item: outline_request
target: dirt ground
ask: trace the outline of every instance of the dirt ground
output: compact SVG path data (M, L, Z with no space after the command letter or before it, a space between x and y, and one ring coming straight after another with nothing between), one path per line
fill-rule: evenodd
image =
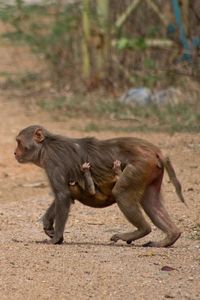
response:
M1 137L0 142L0 259L1 263L0 274L0 300L15 299L96 299L124 299L128 300L149 299L200 299L200 285L199 281L200 267L200 241L194 238L196 233L194 226L199 223L200 207L199 195L200 191L200 134L176 134L172 135L161 133L157 134L131 133L126 135L142 137L160 146L164 152L170 155L182 184L188 207L184 206L178 199L166 175L164 179L163 193L167 207L173 219L183 232L181 237L173 247L164 249L140 247L146 241L161 238L162 234L152 225L153 231L149 236L131 245L120 242L112 244L109 239L114 233L131 229L131 225L126 221L116 205L103 209L94 209L86 207L77 202L73 205L65 231L65 244L56 246L43 243L47 238L42 229L42 224L38 221L52 200L52 195L42 170L31 165L20 165L14 160L13 153L15 145L15 136L20 129L31 124L42 124L52 131L70 136L82 137L88 135L82 131L75 131L71 129L76 122L81 123L87 120L68 120L60 122L54 120L46 113L34 109L22 107L17 99L12 99L2 91L0 95L0 117L1 121L0 132ZM105 138L124 135L121 133L115 134L111 132L90 133L99 138ZM1 56L0 62L14 68L5 57Z

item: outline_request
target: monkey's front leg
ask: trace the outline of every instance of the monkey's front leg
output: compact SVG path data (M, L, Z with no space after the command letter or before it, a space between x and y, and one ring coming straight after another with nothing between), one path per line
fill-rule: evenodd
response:
M66 221L67 221L68 216L71 203L71 193L68 191L63 191L61 192L55 193L55 232L52 239L52 243L55 244L61 244L63 241L63 235Z
M54 234L55 233L53 223L54 225L55 213L55 199L51 204L42 218L44 232L51 238L53 238Z

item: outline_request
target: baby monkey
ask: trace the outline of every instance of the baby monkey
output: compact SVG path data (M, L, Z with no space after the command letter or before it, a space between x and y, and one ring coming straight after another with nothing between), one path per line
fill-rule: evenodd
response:
M85 187L87 192L92 196L94 196L96 193L97 192L96 189L92 176L90 169L91 167L89 162L84 162L81 167L81 171L83 172ZM114 170L115 177L114 181L117 182L118 179L122 172L121 167L121 163L119 160L115 160L113 164L113 172ZM72 186L76 184L75 182L70 182L69 185Z

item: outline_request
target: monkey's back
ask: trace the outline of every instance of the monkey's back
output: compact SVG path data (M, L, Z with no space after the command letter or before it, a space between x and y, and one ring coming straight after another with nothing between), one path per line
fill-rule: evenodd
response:
M161 150L156 146L149 142L145 140L133 137L121 137L104 140L99 140L94 138L84 139L84 141L87 145L86 149L87 154L87 158L91 165L91 171L94 182L99 184L105 182L109 182L115 175L113 169L113 162L116 160L120 160L122 171L128 163L134 164L140 160L144 161L145 160L149 163L153 164L157 164L158 156L162 157Z

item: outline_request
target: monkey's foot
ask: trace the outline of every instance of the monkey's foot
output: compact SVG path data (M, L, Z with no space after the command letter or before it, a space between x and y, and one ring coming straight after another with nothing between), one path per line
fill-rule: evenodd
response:
M116 242L119 240L125 241L127 244L131 244L134 239L133 237L133 233L132 232L128 233L116 234L111 237L111 241Z
M155 244L157 243L150 241L142 245L144 247L155 247Z
M171 246L177 241L181 234L182 233L178 232L175 234L170 238L168 238L168 237L161 241L156 242L150 241L144 244L143 243L143 247L169 247Z
M63 235L61 238L57 238L54 236L51 241L51 243L55 245L58 244L62 244L64 240Z
M165 243L157 242L150 241L142 245L144 247L154 247L158 248L163 247L168 247L168 245L163 244Z

